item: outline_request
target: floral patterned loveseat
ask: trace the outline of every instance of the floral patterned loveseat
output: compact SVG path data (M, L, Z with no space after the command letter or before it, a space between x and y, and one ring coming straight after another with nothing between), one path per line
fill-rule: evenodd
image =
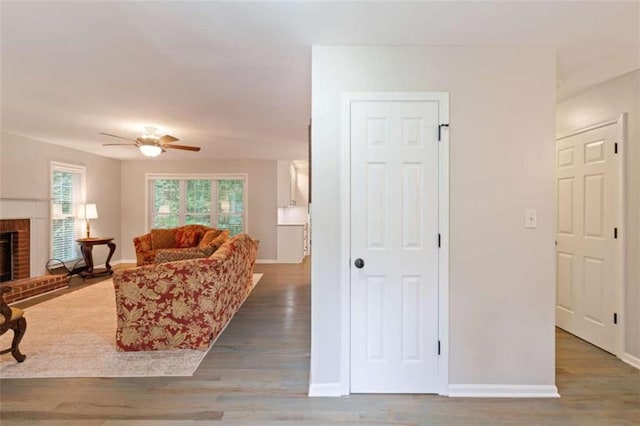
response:
M239 234L227 240L220 248L207 258L193 259L144 266L116 271L113 276L117 313L116 343L118 351L139 351L184 348L205 350L214 341L237 311L253 288L253 271L259 242L246 234Z
M138 266L188 259L208 257L229 237L229 230L216 229L201 225L193 224L167 229L152 229L149 233L133 238Z

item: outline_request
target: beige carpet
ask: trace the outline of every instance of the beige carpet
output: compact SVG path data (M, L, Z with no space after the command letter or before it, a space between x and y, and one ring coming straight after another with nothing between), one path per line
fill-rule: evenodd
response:
M17 363L10 354L0 355L0 378L92 377L188 376L193 374L208 351L190 350L181 350L138 352L117 352L115 343L116 317L115 299L112 281L110 279L74 292L70 293L26 309L27 331L20 345L21 352L28 357L23 363ZM9 331L0 337L0 349L8 348L14 333ZM263 274L254 274L253 279L255 286ZM62 316L66 316L66 320L60 323L54 320Z

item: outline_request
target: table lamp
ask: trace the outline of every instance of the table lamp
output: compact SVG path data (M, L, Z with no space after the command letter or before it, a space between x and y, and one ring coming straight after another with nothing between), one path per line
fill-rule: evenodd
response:
M78 204L78 218L86 220L86 238L90 238L90 219L97 219L98 217L96 204L90 203L84 204Z

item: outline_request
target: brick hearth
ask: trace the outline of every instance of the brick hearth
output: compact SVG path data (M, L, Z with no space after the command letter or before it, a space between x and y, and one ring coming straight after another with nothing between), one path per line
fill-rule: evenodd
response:
M5 301L8 303L19 301L25 299L67 286L68 279L66 275L44 275L44 276L28 278L4 282L0 286L11 286L13 290L5 295Z

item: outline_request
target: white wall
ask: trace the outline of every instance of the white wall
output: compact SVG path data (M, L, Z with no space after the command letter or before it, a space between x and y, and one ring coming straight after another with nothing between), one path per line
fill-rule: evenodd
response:
M312 56L313 184L312 328L311 387L322 388L340 384L341 352L340 267L348 260L340 256L341 227L340 212L341 110L340 97L342 92L369 91L441 91L450 92L450 384L555 385L554 304L555 300L554 209L554 169L555 53L549 49L526 48L335 47L314 45ZM524 209L538 209L538 229L524 229Z
M97 203L99 218L91 221L92 235L114 237L117 247L113 261L120 259L122 244L120 229L120 178L121 174L120 161L3 132L0 135L0 218L15 218L20 215L29 214L36 222L36 229L32 223L32 231L37 232L30 237L35 240L36 246L32 248L32 257L36 263L32 267L32 276L46 273L45 264L50 258L49 206L50 194L50 161L56 161L83 166L87 168L86 185L87 201ZM96 246L94 250L94 260L97 265L103 262L109 250L106 246Z
M625 352L640 360L640 172L640 100L640 71L635 71L604 83L583 93L562 102L557 106L557 132L575 130L616 118L625 111L628 115L628 142L623 152L625 169L626 224L622 228L625 237L626 275L625 285L626 301L623 323L625 327Z
M123 259L136 259L132 239L148 231L145 226L145 189L147 173L191 173L195 174L220 173L248 173L249 206L248 211L249 235L260 240L258 260L275 260L277 256L276 250L277 238L276 226L277 220L277 207L276 198L277 188L277 161L257 160L192 160L168 161L158 158L151 160L122 162L122 223Z

